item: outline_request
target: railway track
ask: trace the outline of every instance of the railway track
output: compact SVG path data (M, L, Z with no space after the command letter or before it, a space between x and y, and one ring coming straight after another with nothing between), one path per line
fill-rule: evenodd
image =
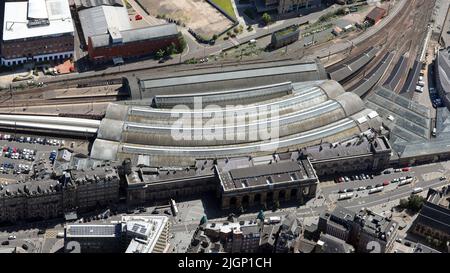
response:
M428 20L431 14L434 1L422 0L411 0L407 5L395 19L382 30L357 47L352 53L356 56L361 53L369 46L380 46L381 50L373 60L360 71L353 74L349 80L344 84L344 88L350 87L365 77L366 73L378 65L386 53L395 51L395 55L390 65L387 69L385 74L380 80L381 83L387 79L398 61L404 55L408 56L408 70L412 66L417 56L419 50L426 34ZM400 86L406 81L407 73L399 79L402 83ZM423 12L424 9L428 12ZM340 62L334 65L339 65Z
M11 99L6 102L0 103L0 108L28 107L35 106L51 106L56 105L79 104L87 104L103 102L113 102L121 99L121 97L116 95L110 96L104 95L106 96L100 96L81 98L74 98L54 99L50 100L34 99Z

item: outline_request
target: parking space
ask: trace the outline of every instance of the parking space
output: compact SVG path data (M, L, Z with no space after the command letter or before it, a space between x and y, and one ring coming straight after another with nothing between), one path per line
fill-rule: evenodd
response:
M20 180L30 174L34 163L42 159L51 163L56 157L58 148L66 147L80 153L87 154L89 142L88 140L77 140L73 139L48 137L7 132L0 132L0 183L10 180Z
M399 184L411 184L416 180L415 175L415 171L411 168L407 167L402 169L388 169L378 174L368 174L362 173L335 178L334 184L329 184L328 186L322 187L321 191L323 195L330 195L330 199L333 201L338 201L338 199L350 199L356 197L364 197L374 193L386 190L395 190ZM349 194L346 197L345 194Z
M13 179L15 180L23 178L29 174L32 169L33 162L41 159L48 160L55 159L58 148L65 145L65 141L60 139L50 138L36 137L24 135L17 135L7 133L5 134L0 134L0 177L6 179Z

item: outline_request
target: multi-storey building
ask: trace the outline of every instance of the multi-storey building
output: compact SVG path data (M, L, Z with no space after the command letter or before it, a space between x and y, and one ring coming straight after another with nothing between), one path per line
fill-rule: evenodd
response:
M18 182L6 185L0 185L0 222L14 222L26 219L46 219L60 216L63 212L63 207L62 188L60 182L53 180L43 180L39 181Z
M235 208L265 204L269 205L273 203L291 200L297 200L300 204L304 204L307 200L312 199L315 195L318 181L317 176L309 160L305 158L293 161L291 160L283 160L276 156L274 157L270 156L266 158L268 164L263 164L264 161L258 162L261 164L255 165L249 160L241 162L240 168L231 168L231 169L215 167L220 183L220 192L222 203L222 209Z
M398 223L383 216L379 215L368 209L364 209L357 213L354 220L357 231L357 235L355 248L359 252L363 252L382 253L391 252L395 241L397 237L398 227Z
M341 173L348 173L358 171L379 171L384 169L389 166L390 158L392 150L388 140L384 137L375 137L371 139L365 136L363 136L344 141L335 143L324 143L320 145L305 148L301 150L301 154L308 157L313 165L318 176L334 175Z
M326 234L328 234L347 242L352 241L352 237L354 237L354 226L355 212L339 206L332 211L323 213L319 218L318 227L319 232Z
M1 46L1 61L2 65L9 66L17 65L29 62L38 62L67 59L73 56L74 48L74 28L68 2L67 0L31 0L20 2L5 2L3 29L3 34Z
M428 193L427 199L422 208L411 229L412 232L425 238L430 237L439 241L444 246L450 239L450 187L446 186L441 189L430 189Z
M169 241L170 225L168 217L164 216L123 216L120 222L108 224L74 224L65 226L64 237L65 249L68 253L74 251L73 246L78 245L80 253L97 253L101 252L106 253L122 252L129 253L162 253L166 252L169 245Z
M358 252L375 252L382 253L391 251L397 235L398 229L398 223L390 219L377 214L370 210L364 209L356 213L350 210L340 207L336 207L333 211L324 213L319 219L318 227L320 232L330 235L350 244L353 245Z
M57 180L48 179L42 180L31 180L24 182L18 182L5 185L0 185L0 222L15 222L20 220L41 219L48 219L60 216L66 212L73 211L84 211L119 202L119 193L120 179L115 168L109 167L86 171L72 171L72 174L66 173Z

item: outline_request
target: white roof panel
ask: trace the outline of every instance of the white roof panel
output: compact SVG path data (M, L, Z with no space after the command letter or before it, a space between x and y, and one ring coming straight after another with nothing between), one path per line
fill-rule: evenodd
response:
M48 19L48 16L46 2L45 0L29 0L28 9L28 18L39 19Z
M373 111L369 113L368 116L371 120L372 119L379 116L379 114L375 111Z
M28 17L29 7L28 2L6 2L5 5L3 29L3 41L13 40L36 37L65 34L74 32L73 22L71 16L69 5L67 0L30 0L30 6L33 5L31 14L36 17L45 15L42 6L42 1L45 1L46 8L45 12L48 16L49 24L40 26L28 27ZM36 18L39 19L46 19L44 18Z

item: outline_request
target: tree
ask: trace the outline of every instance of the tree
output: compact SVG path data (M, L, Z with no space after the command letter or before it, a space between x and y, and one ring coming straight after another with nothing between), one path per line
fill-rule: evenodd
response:
M205 215L201 218L200 223L200 225L202 225L206 223L208 221L206 215Z
M164 57L165 55L165 51L163 49L159 49L156 53L156 57L159 59Z
M409 203L407 199L401 199L400 202L400 204L399 204L401 208L405 209L407 208Z
M418 212L421 208L424 202L424 198L418 195L413 195L408 198L409 203L408 206L408 208L411 210L415 212Z
M212 37L213 40L217 40L218 39L218 35L216 34L215 33Z
M418 212L421 208L425 200L424 198L418 195L413 195L406 199L401 199L400 202L400 207L404 209L408 209L414 212Z
M173 43L172 43L167 47L166 51L168 55L172 55L177 53L177 48L175 44Z
M178 52L181 53L184 51L187 45L186 41L181 33L179 33L178 41L179 39L178 48Z
M268 13L265 13L262 15L262 19L266 26L267 25L270 23L271 23L272 19L270 15Z

